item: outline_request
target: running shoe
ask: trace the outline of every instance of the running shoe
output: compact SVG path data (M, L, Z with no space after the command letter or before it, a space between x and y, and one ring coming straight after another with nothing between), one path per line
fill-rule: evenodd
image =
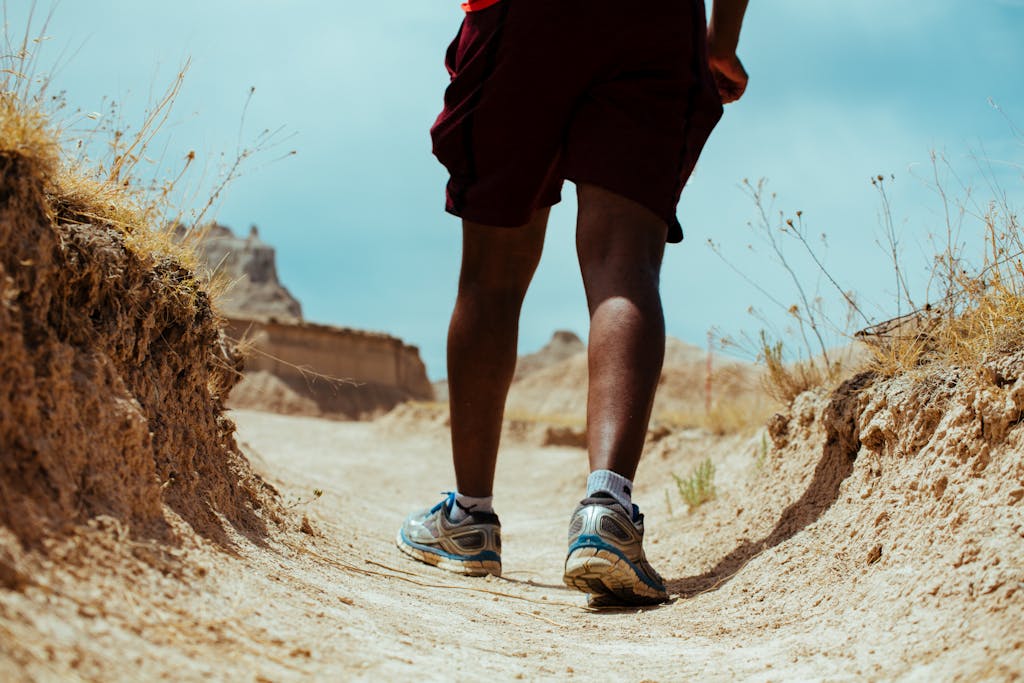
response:
M631 515L611 497L599 493L582 501L571 517L569 531L569 544L563 579L566 585L591 595L590 599L606 606L610 601L626 605L648 605L661 603L669 599L663 580L646 559L642 545L644 531L643 516L634 504Z
M406 554L420 561L453 572L470 576L501 575L501 558L500 520L493 512L469 512L468 516L459 522L450 522L448 514L455 502L455 493L448 493L445 499L433 507L410 515L399 530L396 540L397 547Z

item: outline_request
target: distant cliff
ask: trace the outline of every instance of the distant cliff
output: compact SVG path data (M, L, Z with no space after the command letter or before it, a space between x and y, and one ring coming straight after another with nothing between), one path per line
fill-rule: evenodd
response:
M387 411L407 400L430 400L435 397L417 348L386 334L303 322L300 303L281 283L276 272L275 249L260 239L255 225L246 238L237 237L228 227L216 224L204 232L196 249L214 278L228 280L227 291L216 299L217 308L227 319L226 335L240 343L245 355L244 378L233 390L227 403L232 407L344 419L365 419Z
M262 409L289 414L300 414L348 419L363 419L376 416L405 401L433 399L434 393L417 349L389 335L308 323L292 324L230 319L227 328L228 336L253 346L245 361L245 378L232 393L229 402L234 407Z
M252 226L247 237L238 237L226 226L214 224L204 234L199 244L199 251L210 271L216 277L228 280L228 288L218 299L218 308L227 316L237 318L275 319L280 322L298 322L302 320L301 304L280 282L277 274L274 248L261 240L256 226Z

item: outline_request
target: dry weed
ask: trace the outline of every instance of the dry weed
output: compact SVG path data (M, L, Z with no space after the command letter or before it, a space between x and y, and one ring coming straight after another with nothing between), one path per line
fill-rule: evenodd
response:
M704 429L717 436L748 433L757 429L763 425L766 419L778 409L778 404L755 392L729 400L716 401L712 405L710 411L702 410L660 412L653 416L652 425L661 425L672 430L685 429Z
M141 123L134 132L120 118L120 106L109 100L103 112L73 113L60 120L56 115L66 107L62 95L50 96L50 76L39 73L39 46L44 42L53 9L34 32L35 5L33 1L24 31L15 39L5 21L0 50L0 156L20 158L19 173L44 188L56 222L109 225L123 233L126 246L139 257L182 264L191 271L201 265L196 248L199 239L181 239L177 228L186 212L181 206L193 203L197 208L188 211L194 225L205 226L204 217L214 208L228 186L239 177L246 159L274 148L288 139L281 129L264 129L249 146L239 144L234 157L210 189L197 188L185 199L185 178L197 156L192 150L181 161L179 168L166 177L146 152L153 147L174 106L190 66L186 60L162 95L146 109ZM197 296L200 289L211 292L194 282L167 282L169 289L181 288L186 296ZM239 133L241 139L248 107L254 91L250 89L243 109ZM185 230L186 237L201 237L203 227ZM101 150L94 159L89 156L92 150Z
M933 154L932 159L937 192L941 198L946 218L944 246L934 260L931 280L940 282L941 292L937 301L861 331L857 335L867 342L873 352L875 370L887 376L909 372L934 364L976 368L993 355L1013 351L1024 345L1024 242L1019 218L1006 199L993 200L980 209L964 200L952 201L941 185L938 168L949 163ZM961 235L966 219L973 219L980 231L980 259L973 265L967 257Z
M854 319L867 320L852 291L844 289L827 269L819 252L827 246L825 235L820 235L820 245L814 244L799 209L791 218L779 211L773 220L775 194L768 194L764 178L753 184L745 179L742 185L755 206L756 220L748 225L768 253L770 259L785 273L795 292L796 303L786 303L752 279L725 256L719 245L709 239L709 245L719 258L779 310L794 326L783 332L776 332L770 317L752 307L748 310L772 333L763 328L756 339L744 335L739 339L727 337L721 339L722 347L731 347L752 356L765 365L767 371L763 378L763 386L768 395L785 405L802 392L824 384L836 384L848 371L849 349L837 348L839 341L847 339ZM830 316L821 293L807 285L805 275L798 270L785 248L786 241L796 243L841 297L846 309L845 320L837 321ZM790 362L783 337L796 340L796 360Z
M798 303L788 305L753 281L727 260L716 243L711 245L716 254L796 323L788 335L762 331L757 339L723 339L723 345L755 349L758 359L765 364L764 389L783 405L810 388L834 385L857 366L825 344L826 333L848 339L856 321L864 329L851 336L865 343L873 356L870 367L886 377L909 372L935 363L977 368L986 358L1024 346L1024 240L1019 219L1003 192L993 185L994 200L983 206L973 200L971 190L961 183L962 199L953 199L944 186L943 176L958 177L945 158L932 154L933 188L941 200L945 221L928 277L928 290L922 295L914 295L901 254L901 235L897 229L885 183L893 178L878 175L870 180L879 195L882 235L878 243L889 259L894 293L891 304L879 308L894 312L896 317L879 322L866 314L852 292L840 286L811 241L799 210L791 219L780 213L774 226L767 217L775 195L765 194L764 183L743 182L757 209L758 221L750 226L761 237L774 261L788 274ZM838 325L826 315L821 296L805 287L806 275L798 273L781 246L786 239L796 242L811 259L817 271L840 295L847 311L846 321ZM780 339L785 336L797 340L796 361ZM973 260L967 257L967 242L981 246ZM767 317L751 309L768 328L772 327ZM972 222L979 227L973 235L964 233Z
M785 362L783 341L771 342L764 331L761 331L761 359L766 368L766 373L763 377L763 387L767 394L783 405L787 405L801 393L823 385L835 379L835 372L840 366L823 364L812 359Z

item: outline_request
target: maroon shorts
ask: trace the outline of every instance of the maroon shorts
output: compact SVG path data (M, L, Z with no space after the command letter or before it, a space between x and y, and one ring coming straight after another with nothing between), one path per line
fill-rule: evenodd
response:
M444 95L444 108L431 130L434 153L450 172L445 210L470 221L497 226L525 225L536 210L558 203L563 180L598 185L642 204L668 223L668 242L679 242L683 235L675 213L680 193L723 109L707 64L704 0L647 0L641 3L618 0L501 0L491 7L468 13L444 60L452 79Z

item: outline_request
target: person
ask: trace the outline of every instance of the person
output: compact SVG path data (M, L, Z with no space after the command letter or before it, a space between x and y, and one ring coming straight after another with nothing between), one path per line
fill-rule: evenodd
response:
M588 352L587 443L590 471L586 495L571 517L563 582L596 598L627 604L654 604L668 599L663 580L644 557L644 517L630 499L664 357L665 329L659 291L659 275L665 244L683 240L675 209L683 187L725 104L741 97L748 77L735 52L748 0L715 0L707 23L703 0L649 0L641 4L607 0L468 0L460 31L446 53L445 64L452 79L444 94L444 107L431 130L434 154L447 169L446 210L462 219L462 257L457 296L448 333L450 424L456 489L434 506L409 516L398 532L397 546L415 559L466 575L501 574L500 522L492 507L492 488L505 402L515 368L520 307L540 258L550 207L559 201L564 179L575 183L578 199L576 246L590 317Z

